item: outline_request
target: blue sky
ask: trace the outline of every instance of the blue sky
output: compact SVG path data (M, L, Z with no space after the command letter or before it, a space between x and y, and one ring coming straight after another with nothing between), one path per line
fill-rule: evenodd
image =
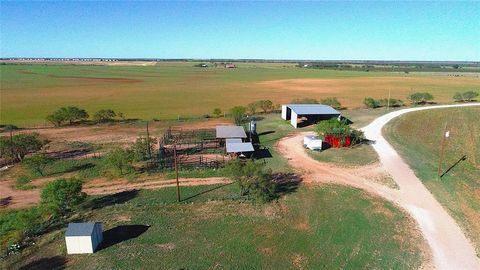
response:
M1 1L0 6L0 19L1 57L134 57L157 58L252 58L275 59L305 59L396 60L453 60L480 61L480 2L169 2L11 2Z

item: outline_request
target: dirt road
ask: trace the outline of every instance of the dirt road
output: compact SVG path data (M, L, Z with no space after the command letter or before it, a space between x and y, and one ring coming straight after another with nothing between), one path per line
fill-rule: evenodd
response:
M437 201L398 154L382 136L382 129L384 125L397 116L410 112L420 110L442 108L457 106L476 106L480 104L461 104L463 105L438 106L415 108L396 111L377 118L370 124L363 129L367 138L375 142L374 148L379 155L381 165L356 168L342 168L329 164L316 161L309 156L303 147L303 136L309 133L302 133L282 139L277 145L278 149L289 161L295 167L303 171L306 182L332 182L356 187L381 196L395 203L403 208L414 218L429 246L433 260L433 267L437 269L480 269L480 262L471 243L465 236L461 229L455 221ZM393 189L369 180L375 175L375 171L379 172L383 171L388 173L398 185L400 189Z
M96 179L85 184L82 191L90 195L102 195L138 189L156 189L176 186L176 180L172 179L164 179L152 180L136 183L131 183L126 180L116 180ZM38 188L24 191L11 188L12 182L10 181L0 181L0 207L11 208L22 208L34 206L40 202L40 189ZM213 177L209 178L179 178L180 186L213 185L230 183L230 179L219 177Z
M402 159L389 143L385 139L382 135L382 129L384 125L394 118L406 113L422 110L456 107L475 106L480 106L480 103L471 104L449 105L413 108L396 111L382 116L376 119L371 123L362 129L365 133L367 139L374 141L373 146L377 153L384 168L389 172L400 188L400 196L401 204L415 219L418 223L422 232L432 251L435 266L439 269L480 269L480 263L473 246L455 221L446 211L416 176L412 170Z

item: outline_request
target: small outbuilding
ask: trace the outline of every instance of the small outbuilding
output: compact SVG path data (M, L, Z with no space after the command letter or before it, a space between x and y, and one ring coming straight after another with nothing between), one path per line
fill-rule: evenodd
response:
M65 234L65 238L67 250L67 254L79 254L94 253L97 248L103 240L103 233L101 223L69 223L68 227Z
M331 118L337 117L341 116L339 112L333 108L327 105L319 104L289 104L285 105L282 105L282 119L286 120L290 120L293 127L297 128L298 126L299 119L305 118L305 123L313 123L317 122L321 120L327 120Z
M247 136L243 127L242 126L224 125L218 125L220 126L216 126L216 138L219 139L226 139L237 138L243 139L247 138Z

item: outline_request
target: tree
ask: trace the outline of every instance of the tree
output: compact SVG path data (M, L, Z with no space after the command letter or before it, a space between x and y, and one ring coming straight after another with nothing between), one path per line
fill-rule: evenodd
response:
M408 98L409 101L413 104L425 104L425 103L434 99L432 94L431 96L431 94L427 92L422 93L420 92L416 92L418 93L411 94Z
M247 196L252 199L264 202L268 201L274 198L276 193L276 184L272 180L270 176L272 172L265 170L264 164L255 162L251 160L244 162L237 159L228 162L225 167L228 174L234 181L236 181L240 188L240 196Z
M44 171L47 166L53 163L54 160L50 157L42 153L38 154L35 154L30 157L25 158L22 162L23 163L28 167L31 171L39 173L42 176L44 176Z
M111 121L116 117L116 113L113 110L109 109L103 109L96 112L93 117L96 122L106 122Z
M468 102L472 101L480 94L474 91L468 91L463 93L458 92L452 97L458 102Z
M249 103L247 106L248 112L253 115L255 114L258 106L258 102L251 102L253 103Z
M81 109L77 107L71 106L67 106L69 107L63 107L54 112L46 117L46 120L50 122L56 126L61 126L64 122L68 122L71 126L75 121L80 121L88 119L89 117L88 113L83 109Z
M364 99L363 103L369 108L376 108L381 107L381 104L379 100L376 100L370 97L368 97Z
M258 101L258 106L262 109L264 113L268 113L266 112L273 110L273 102L269 100L262 100Z
M245 107L241 106L236 106L230 109L230 113L236 125L241 125L245 114L247 109Z
M221 116L222 114L222 110L219 108L214 108L213 111L213 116L214 114L217 118Z
M72 210L75 206L82 202L86 197L85 193L82 192L82 182L77 179L72 179L68 180L64 179L58 179L54 181L49 183L42 189L41 196L41 205L45 207L46 209L51 211L52 214L57 215L64 215L68 212Z
M321 103L327 105L328 105L336 109L342 109L341 104L336 97L328 97L326 98L321 100Z
M44 146L45 142L39 139L38 133L32 133L30 134L18 134L11 137L0 137L0 152L1 156L12 159L16 161L22 161L27 154L40 150Z
M304 98L302 99L294 99L290 102L293 104L319 104L318 100L310 98Z
M120 175L123 175L124 169L128 168L134 160L134 156L131 150L120 148L115 148L106 155L106 161L113 167L119 171Z
M157 138L150 137L148 138L142 136L137 138L135 142L132 146L131 149L133 152L134 159L137 161L141 161L146 160L151 158L151 154L154 150L155 147L154 147L157 142Z

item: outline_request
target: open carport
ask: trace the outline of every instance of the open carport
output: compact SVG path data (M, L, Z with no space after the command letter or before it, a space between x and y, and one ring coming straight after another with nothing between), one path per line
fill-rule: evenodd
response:
M285 105L282 105L282 119L286 120L290 120L293 127L298 128L298 120L302 118L306 118L306 122L304 121L302 125L303 126L310 123L314 123L322 120L326 120L331 118L340 116L339 112L333 108L327 105L319 104L289 104Z

